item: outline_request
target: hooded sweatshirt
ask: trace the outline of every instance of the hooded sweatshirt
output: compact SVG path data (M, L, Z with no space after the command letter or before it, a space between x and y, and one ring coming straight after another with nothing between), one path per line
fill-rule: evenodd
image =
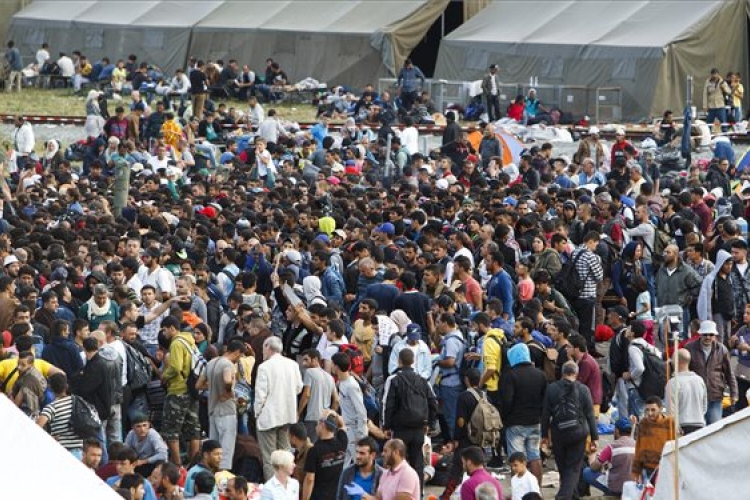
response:
M544 399L547 385L544 373L532 365L529 347L523 343L513 346L508 352L508 361L511 368L500 380L501 411L503 422L506 427L517 426L530 426L540 424Z
M698 317L702 320L713 320L713 314L722 314L724 320L731 320L735 313L734 308L734 295L732 287L731 278L732 270L726 278L720 278L719 272L726 261L732 257L726 250L718 250L715 268L703 280L698 298L697 307Z

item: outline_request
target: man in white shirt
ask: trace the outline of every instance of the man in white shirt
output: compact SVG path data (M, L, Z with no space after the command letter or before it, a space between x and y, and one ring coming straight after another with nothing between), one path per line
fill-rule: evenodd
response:
M162 301L167 300L176 294L176 285L174 276L172 273L160 266L159 261L161 257L161 251L157 248L152 247L147 249L142 258L144 263L139 270L138 277L144 285L151 285L157 290L157 299L161 298Z
M299 367L296 362L286 358L281 354L283 346L280 338L273 336L265 340L263 346L263 356L265 361L258 367L255 383L255 391L254 412L256 417L258 440L263 461L264 478L268 481L274 474L274 468L271 463L271 455L273 451L281 449L285 450L289 449L288 426L297 421L297 395L302 391L303 385Z
M65 54L61 52L57 64L60 70L60 75L66 78L72 78L75 73L75 66L71 58Z
M43 43L41 48L37 51L35 59L36 59L37 69L40 73L42 71L47 62L50 58L49 50L49 46L47 43Z
M262 106L257 100L256 96L251 96L248 101L249 108L248 113L248 124L254 127L258 127L263 122L265 118L265 114L264 110Z
M269 109L267 119L261 122L258 128L258 135L266 140L267 143L278 144L279 136L285 136L286 132L276 117L276 109Z

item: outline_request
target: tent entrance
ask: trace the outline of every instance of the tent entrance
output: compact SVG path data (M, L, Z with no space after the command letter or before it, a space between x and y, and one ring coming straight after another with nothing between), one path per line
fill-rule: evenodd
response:
M410 56L415 65L421 69L427 78L431 78L434 74L439 49L442 37L449 34L463 23L464 13L464 0L453 0L449 2L447 7L443 14L437 18L420 42L412 51Z

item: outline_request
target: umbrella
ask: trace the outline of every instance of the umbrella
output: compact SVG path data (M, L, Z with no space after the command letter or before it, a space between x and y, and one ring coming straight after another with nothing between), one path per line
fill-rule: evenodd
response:
M520 160L520 154L525 148L524 144L516 137L506 132L500 131L495 133L502 145L503 159L502 157L503 167L511 163L518 164Z

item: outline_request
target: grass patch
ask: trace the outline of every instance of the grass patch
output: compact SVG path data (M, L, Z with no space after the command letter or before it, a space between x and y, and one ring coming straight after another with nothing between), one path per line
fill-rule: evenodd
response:
M74 96L71 89L50 89L24 88L21 93L0 92L0 114L26 114L31 115L85 117L85 96ZM297 122L315 122L316 109L310 104L285 104L264 105L266 112L271 108L275 108L282 118ZM239 101L230 100L226 101L217 101L217 103L226 102L227 106L247 111L247 104ZM117 101L110 98L109 103L110 114L114 111Z

